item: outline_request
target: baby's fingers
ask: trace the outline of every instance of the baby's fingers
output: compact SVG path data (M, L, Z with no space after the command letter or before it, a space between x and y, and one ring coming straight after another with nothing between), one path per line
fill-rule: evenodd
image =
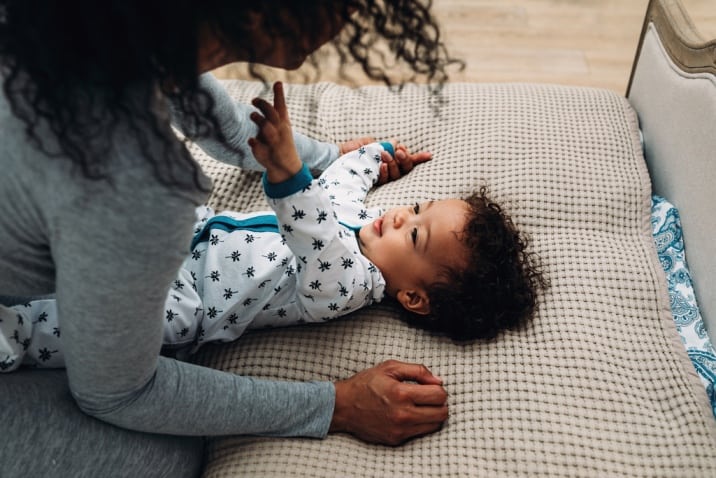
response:
M258 127L257 139L263 143L272 144L279 140L279 134L275 125L270 122L264 117L254 111L250 116L250 118Z
M282 120L288 120L288 112L286 104L285 99L282 82L276 81L273 86L274 96L274 108L278 115Z
M260 131L263 129L267 122L267 120L264 116L259 113L255 112L252 112L249 116L252 121L256 124Z
M256 138L249 138L248 143L254 155L260 162L266 158L268 158L269 151L266 145L260 141Z
M274 107L270 103L263 99L259 98L254 98L252 101L252 105L258 109L262 113L266 120L272 123L276 123L279 119L279 115ZM253 119L254 114L252 114L252 121Z

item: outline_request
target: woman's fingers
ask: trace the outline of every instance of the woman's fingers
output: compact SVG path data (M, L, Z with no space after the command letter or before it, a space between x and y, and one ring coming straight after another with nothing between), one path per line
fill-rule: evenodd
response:
M394 361L388 361L368 369L364 370L349 378L335 383L336 399L331 431L347 431L369 442L397 445L413 437L423 435L439 429L448 417L447 393L442 386L442 380L431 373L425 366Z

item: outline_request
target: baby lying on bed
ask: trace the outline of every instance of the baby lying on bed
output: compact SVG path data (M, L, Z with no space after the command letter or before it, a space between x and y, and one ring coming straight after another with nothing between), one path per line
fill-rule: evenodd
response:
M281 84L276 85L274 106L260 99L254 103L263 115L256 113L251 118L259 126L259 136L249 141L255 156L266 169L263 179L265 193L273 212L249 214L226 212L217 215L207 206L197 209L198 219L191 249L168 294L165 309L164 346L193 352L207 342L236 340L246 329L326 321L351 312L389 296L401 304L411 322L458 340L493 337L502 329L516 327L532 315L542 277L525 249L527 243L501 208L487 197L485 188L465 199L429 201L385 211L364 206L365 196L377 180L383 150L393 155L395 146L388 142L369 144L336 160L316 181L297 156ZM23 353L0 358L0 368L8 372L23 363L59 368L63 362L54 300L40 300L14 307L19 324L0 323L6 340L22 346Z

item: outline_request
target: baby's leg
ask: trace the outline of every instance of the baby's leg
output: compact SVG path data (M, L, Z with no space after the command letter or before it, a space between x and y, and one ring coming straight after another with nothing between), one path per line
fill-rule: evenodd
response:
M9 372L17 369L20 365L26 353L26 350L30 343L31 329L31 322L23 315L19 314L11 308L0 305L0 372Z
M172 350L182 350L195 343L200 332L200 325L204 314L202 301L197 290L197 285L201 286L195 274L182 267L171 287L165 304L164 319L164 334L163 343L165 352Z
M56 303L54 299L34 301L9 308L3 307L0 313L0 371L5 372L11 371L17 368L22 364L46 368L64 368L64 357L61 349L60 338L60 329L58 325Z
M55 299L45 299L8 307L0 306L0 372L7 372L17 369L21 364L42 368L61 368L65 367L60 338L61 334ZM200 325L203 314L202 302L194 288L196 280L192 278L189 271L181 269L167 297L164 315L164 335L163 344L167 350L181 350L194 344L200 331Z

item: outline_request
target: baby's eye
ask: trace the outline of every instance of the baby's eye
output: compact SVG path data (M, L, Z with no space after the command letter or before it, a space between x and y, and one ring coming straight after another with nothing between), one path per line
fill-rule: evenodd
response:
M414 207L413 208L413 209L416 215L417 214L418 214L420 210L420 207L418 203L416 202Z
M411 235L414 246L417 242L418 231L417 228L413 228L411 232Z

